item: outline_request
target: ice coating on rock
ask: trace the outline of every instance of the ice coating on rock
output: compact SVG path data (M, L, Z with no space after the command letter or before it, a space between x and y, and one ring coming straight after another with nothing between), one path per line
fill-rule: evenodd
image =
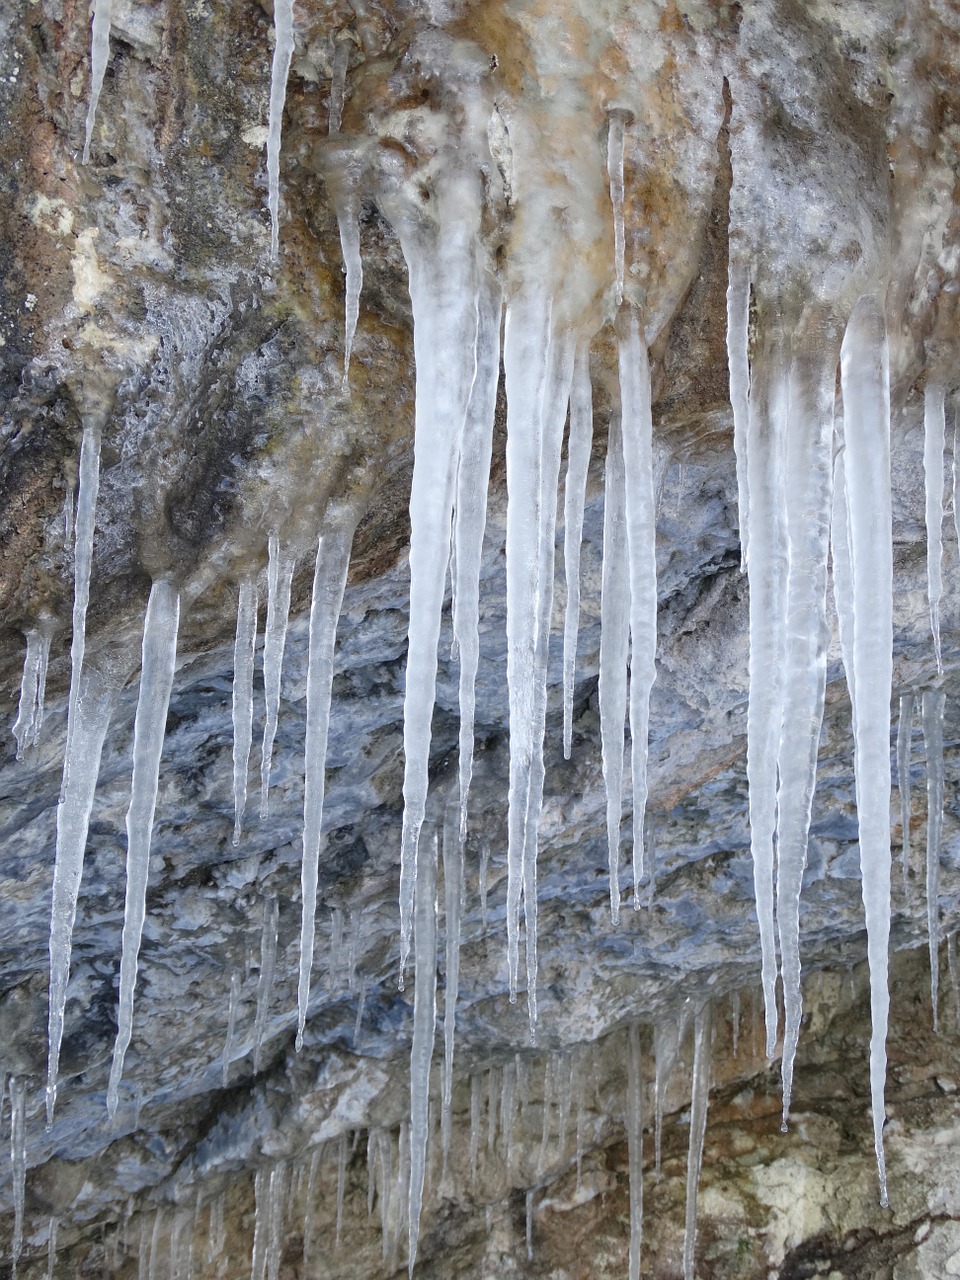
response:
M602 768L606 792L606 822L608 853L610 906L613 923L618 922L620 900L619 877L619 850L624 747L624 728L627 706L627 659L629 639L629 566L626 527L625 475L620 420L615 414L610 421L605 472L599 690Z
M274 0L273 10L275 41L272 63L267 143L268 200L271 219L271 233L270 252L273 259L277 259L279 247L279 174L282 122L289 69L294 47L293 24L293 0Z
M593 410L589 360L589 345L581 343L575 359L570 398L567 463L564 493L564 564L566 587L563 652L563 742L564 758L569 760L571 753L576 660L580 608L580 558L586 489L593 435Z
M295 567L295 558L292 553L281 553L278 533L270 533L268 544L268 583L267 612L263 650L263 670L265 705L265 718L261 762L261 788L259 817L263 820L269 816L269 794L274 742L278 723L283 656L289 619L292 580Z
M134 727L133 766L130 802L126 818L127 840L127 879L121 954L118 1027L107 1093L107 1108L111 1119L116 1113L126 1051L132 1034L134 1003L139 953L145 915L151 841L158 788L160 761L175 667L181 596L174 583L161 578L153 583L144 621L140 688Z
M253 687L257 624L257 590L254 580L244 580L239 587L232 698L233 744L233 774L235 821L232 840L235 847L239 845L247 798L249 763L253 726Z
M437 870L437 835L433 831L419 847L416 890L414 939L415 957L414 1021L410 1065L410 1102L408 1228L408 1272L412 1280L417 1255L429 1129L430 1067L433 1053L436 1008Z
M945 394L943 385L927 382L924 394L924 462L928 595L931 630L938 673L942 672L942 663L939 610L943 591L942 574L943 543L942 538L944 474L945 412Z
M941 688L923 690L921 702L921 711L926 760L927 786L926 897L932 1016L935 1033L939 1030L938 1000L939 995L939 875L943 820L944 788L943 729L945 694Z
M694 1056L686 1185L685 1225L683 1251L683 1280L694 1280L698 1195L708 1108L712 1057L712 1005L708 1001L696 1014L694 1026Z
M89 164L92 135L109 55L112 0L91 0L92 24L90 66L90 85L88 105L85 126L85 138L82 157L82 164Z

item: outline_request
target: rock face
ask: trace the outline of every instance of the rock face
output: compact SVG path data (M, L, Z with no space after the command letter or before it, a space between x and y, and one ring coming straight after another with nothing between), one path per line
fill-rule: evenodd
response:
M509 732L505 537L517 510L503 382L497 394L481 589L474 771L464 865L451 1139L441 1138L441 1037L437 1036L418 1276L628 1275L627 1044L640 1024L645 1212L642 1275L682 1276L693 1022L707 1001L713 1009L712 1100L699 1190L698 1276L960 1276L957 1014L953 937L958 899L956 539L945 523L942 676L930 641L924 524L923 421L928 388L944 388L951 457L958 361L960 9L948 0L871 4L400 0L298 3L280 152L279 257L271 258L266 159L273 15L251 3L112 0L109 61L86 164L81 162L90 81L88 12L62 0L8 0L0 16L0 400L0 696L13 724L28 633L50 638L44 724L19 761L10 735L0 760L0 1067L10 1080L2 1114L25 1139L2 1178L5 1253L22 1275L61 1274L373 1276L406 1267L413 990L397 991L414 400L427 358L417 272L452 297L462 179L476 195L475 257L524 325L539 289L554 332L584 344L593 391L593 448L587 477L572 756L562 755L562 554L553 604L539 857L539 1022L532 1048L525 1005L510 1002L507 954ZM910 865L894 869L887 1140L891 1209L878 1208L866 1060L870 1028L849 701L832 601L824 717L801 910L805 1008L790 1133L781 1135L778 1073L765 1057L745 766L749 653L726 334L730 262L750 268L748 356L756 396L788 365L832 395L841 339L856 304L872 299L888 331L894 507L894 722L899 693L944 688L947 791L939 860L940 1036L933 1036L926 955L925 788L919 719L915 726ZM623 410L617 354L626 313L638 317L651 368L658 594L657 674L651 697L646 876L633 882L625 822L620 922L611 924L598 695L605 459ZM70 688L77 467L82 434L103 442L84 663L113 695L77 906L55 1122L44 1130L50 900ZM163 744L132 1036L112 1121L104 1106L115 1034L130 791L144 613L155 582L180 592L177 661ZM302 1049L295 1050L310 594L318 538L357 523L337 638L312 989ZM268 543L294 564L268 818L257 817ZM442 610L424 842L457 802L459 677L449 589ZM232 690L238 593L260 585L250 789L239 844L234 845ZM357 228L364 279L347 383L341 228ZM610 119L625 125L622 282L608 168ZM440 888L439 1007L451 972L445 925L457 909ZM657 1093L663 1114L662 1158L653 1156ZM438 398L454 375L439 361Z

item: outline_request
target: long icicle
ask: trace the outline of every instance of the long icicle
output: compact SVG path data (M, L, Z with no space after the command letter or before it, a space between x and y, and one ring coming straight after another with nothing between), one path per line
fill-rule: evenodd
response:
M599 688L602 769L606 790L606 816L611 916L615 925L619 918L620 894L618 873L624 749L624 727L627 704L627 664L629 633L629 570L626 532L625 481L620 419L614 414L609 426L605 475Z
M268 599L263 651L263 670L265 701L265 720L262 746L261 773L260 819L269 817L269 792L274 742L278 724L282 666L289 615L291 590L295 559L292 554L281 554L278 534L275 530L269 535L268 550Z
M563 651L563 742L564 759L571 757L576 659L580 609L580 559L586 490L593 435L593 411L589 359L589 344L583 343L578 350L575 360L570 400L567 464L564 499L564 564L566 587Z
M89 162L93 130L106 69L109 58L109 42L111 22L111 0L92 0L91 69L90 93L85 126L85 139L81 162L86 166Z
M410 1162L408 1200L408 1272L412 1280L417 1253L429 1131L429 1107L430 1069L434 1043L436 1006L437 866L437 836L435 831L419 846L416 886L414 1023L410 1065Z
M630 587L630 697L631 763L633 798L633 905L637 911L641 906L639 887L644 871L644 818L648 793L647 768L650 694L656 675L657 615L656 520L653 478L652 436L652 400L648 357L635 308L622 315L619 342L619 374L621 398L621 426L626 488L626 521Z
M302 912L296 1048L301 1049L308 1008L313 961L318 878L325 782L325 763L330 717L336 633L346 584L354 525L350 520L345 527L334 527L320 535L316 558L309 626L309 651L307 676L303 848L301 879L302 891Z
M694 1057L686 1186L685 1225L683 1252L683 1280L694 1280L698 1195L703 1153L709 1098L712 1052L712 1004L708 1001L696 1014L694 1028Z
M135 720L131 796L126 819L127 839L127 881L121 957L118 1027L107 1094L107 1108L111 1119L116 1113L125 1055L131 1038L139 952L145 914L151 840L157 796L160 763L175 667L180 608L179 590L170 582L162 579L153 583L144 621L140 688Z
M898 788L900 800L902 847L901 855L903 890L905 897L908 891L908 877L910 865L911 808L910 781L913 720L916 708L916 697L914 693L908 692L901 695L899 703L899 711L897 741Z
M928 592L931 628L938 674L943 672L942 661L939 610L942 593L942 542L945 416L945 395L943 386L928 382L924 396L924 432L925 520L926 525Z
M889 1007L888 958L890 919L890 707L892 680L893 608L892 515L890 464L889 372L886 335L877 306L865 300L853 312L841 350L841 383L843 396L845 452L844 481L852 574L852 671L847 675L853 702L855 762L862 892L867 929L872 1023L870 1062L872 1112L881 1206L888 1205L883 1141L886 1040Z
M275 43L272 62L267 144L268 198L271 221L271 233L270 252L273 259L277 259L279 247L279 174L282 122L288 75L294 47L293 24L293 0L273 0Z
M459 744L460 840L466 837L468 796L472 778L475 722L475 683L479 660L479 586L499 370L502 302L499 284L489 272L481 275L477 340L477 368L466 416L458 477L454 522L455 578L453 625L460 661L459 696L460 723Z
M939 997L939 866L943 819L944 787L943 744L943 725L945 694L942 689L923 690L921 712L926 758L927 788L926 894L932 1016L935 1034L939 1031L938 1001Z
M233 745L233 772L235 817L233 845L239 846L243 819L247 799L249 760L252 738L253 716L253 684L257 626L257 591L255 581L249 579L241 582L239 589L237 621L234 654L234 672L232 696Z
M74 715L70 746L65 762L63 788L57 811L57 831L49 945L50 971L48 1022L48 1074L46 1092L47 1127L52 1125L56 1099L67 987L69 979L73 931L87 837L103 746L111 715L114 694L96 670L88 667L83 673Z

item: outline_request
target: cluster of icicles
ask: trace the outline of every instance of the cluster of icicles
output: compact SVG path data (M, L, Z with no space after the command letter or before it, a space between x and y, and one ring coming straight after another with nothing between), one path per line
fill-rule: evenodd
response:
M496 395L502 359L507 395L507 617L510 744L507 945L510 998L518 993L522 916L530 1033L536 1032L538 828L543 790L549 624L552 612L557 505L564 427L569 419L564 506L564 563L567 587L563 664L564 750L570 753L579 598L579 551L592 432L589 336L555 329L548 284L503 297L480 252L481 186L467 165L451 174L433 236L394 219L409 271L416 367L415 464L411 496L410 615L404 712L405 778L400 884L400 985L413 943L416 963L406 1186L409 1266L416 1257L429 1131L429 1084L435 1032L438 832L427 824L428 768L442 605L450 568L455 642L460 658L460 756L454 835L443 840L447 926L444 1111L449 1116L457 967L455 914L472 770L475 677L478 663L479 576ZM796 360L751 369L748 333L751 281L747 264L733 258L728 293L728 346L744 560L750 583L749 801L768 1054L777 1046L777 951L785 1014L782 1067L784 1122L788 1113L801 1011L799 913L826 677L823 635L828 559L832 556L834 590L852 706L863 892L868 936L873 1024L870 1054L875 1141L883 1203L887 1194L882 1141L890 897L890 706L892 671L892 571L888 370L883 320L871 299L861 299L849 321L841 352L842 423L834 421L834 369L811 381ZM630 727L633 798L633 901L640 907L649 701L655 674L657 599L650 373L641 318L624 298L623 155L626 116L612 111L607 163L614 230L614 306L619 354L620 412L611 420L605 474L599 694L613 920L620 907L619 856L625 720ZM83 659L103 424L84 427L75 522L75 592L66 750L57 831L50 946L48 1122L53 1122L74 917L99 763L114 700L112 684ZM140 689L135 721L118 1025L106 1107L114 1115L130 1038L161 752L175 667L182 594L174 581L153 583L144 621ZM309 1011L326 754L336 632L357 516L353 511L330 516L318 544L311 604L307 696L298 1048ZM273 534L269 546L261 816L266 815L294 561ZM239 585L234 688L235 843L240 839L252 736L258 589L252 579ZM938 669L945 390L930 384L925 403L929 598ZM291 0L278 0L268 136L268 180L274 254L278 244L280 122L293 43ZM43 619L29 637L15 731L19 755L40 733L50 625ZM347 270L346 375L362 278L356 207L337 208ZM942 812L942 690L922 695L932 816ZM91 91L85 160L108 51L110 0L94 5ZM938 817L931 818L927 878L933 996L936 1010ZM911 694L902 701L898 750L906 864L909 840L909 731L915 703ZM347 58L336 58L330 129L338 130ZM639 1125L639 1068L630 1039L630 1127ZM11 1093L22 1132L22 1080ZM20 1196L26 1159L15 1135ZM638 1221L629 1272L639 1275Z

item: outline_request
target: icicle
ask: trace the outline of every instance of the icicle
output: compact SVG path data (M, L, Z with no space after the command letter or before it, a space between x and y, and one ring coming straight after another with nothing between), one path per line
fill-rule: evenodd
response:
M925 478L928 593L931 629L938 674L942 673L939 609L942 592L942 534L944 473L945 414L945 395L943 386L927 383L924 397L924 474Z
M85 139L82 157L82 162L85 166L89 161L93 130L107 64L109 57L109 43L111 20L111 0L91 0L92 16L91 60L91 74L90 93L85 128Z
M265 1280L267 1260L267 1243L269 1231L269 1178L266 1170L261 1168L256 1171L254 1182L255 1212L251 1270L251 1280Z
M480 1130L480 1081L478 1075L474 1074L470 1078L470 1134L469 1143L471 1178L471 1185L476 1185L478 1170L479 1140Z
M410 1163L408 1213L408 1271L412 1279L417 1254L428 1135L428 1111L430 1084L430 1068L433 1051L436 1009L437 857L437 834L433 832L420 847L417 862L415 913L415 968L414 1023L410 1065Z
M302 915L298 993L298 1025L295 1048L301 1049L308 1010L314 950L318 878L325 782L325 767L333 680L336 632L345 589L353 532L352 522L346 529L335 528L320 535L317 553L310 613L308 669L307 673L303 848L301 880L302 890Z
M678 1022L671 1021L657 1024L654 1031L655 1075L655 1171L658 1177L661 1171L661 1149L663 1109L665 1092L678 1056L680 1043L685 1025L685 1020Z
M870 1066L873 1125L882 1207L888 1204L883 1140L886 1043L889 1002L887 980L890 919L890 705L892 680L893 604L892 524L889 438L889 375L886 337L882 318L876 305L863 300L853 312L841 350L841 381L844 404L845 465L843 475L849 533L852 604L848 617L853 629L849 651L848 681L853 705L856 785L862 893L867 927L872 1019Z
M157 796L160 761L175 667L180 608L180 594L170 581L160 580L153 583L144 621L140 688L135 720L131 796L126 819L127 837L127 882L121 955L118 1027L107 1095L107 1109L111 1119L116 1113L125 1055L132 1034L134 999L140 945L145 914L151 840Z
M565 1156L567 1135L570 1109L572 1098L572 1067L569 1053L562 1053L558 1059L557 1070L559 1075L558 1088L558 1153L561 1159Z
M571 757L574 690L580 607L580 558L586 490L593 435L592 389L589 365L589 345L585 343L579 347L576 356L570 397L567 466L564 495L564 560L566 591L563 650L563 749L565 760Z
M831 548L833 595L837 615L842 657L853 714L855 719L855 665L854 661L855 603L850 522L847 504L844 449L837 452L834 464L834 490L831 526Z
M609 427L605 476L599 691L602 767L606 791L606 815L608 850L610 906L613 923L618 923L620 899L618 872L624 747L624 728L627 704L627 662L629 631L629 572L626 535L625 480L620 420L613 414Z
M738 990L732 993L732 1055L734 1060L738 1058L738 1053L740 1026L740 994Z
M235 969L231 971L227 1026L222 1061L222 1082L223 1088L227 1088L229 1083L229 1073L232 1057L234 1037L240 990L240 973Z
M745 571L747 567L749 544L750 520L747 445L748 432L750 389L749 338L750 282L745 264L731 254L726 298L727 306L727 345L730 395L734 424L734 446L736 461L741 551L741 570Z
M496 1067L491 1067L487 1073L487 1124L486 1149L488 1156L492 1156L496 1149L497 1121L499 1098L498 1080L500 1073Z
M277 896L272 896L264 903L262 924L260 969L258 983L255 1023L254 1073L259 1074L262 1048L269 1009L272 999L277 953L279 913Z
M255 581L246 580L240 583L234 658L234 672L232 702L233 734L233 766L235 817L233 845L239 846L242 824L247 798L247 784L252 737L254 661L257 629L257 593Z
M916 707L916 696L911 692L900 695L897 741L897 759L902 835L902 874L904 895L908 893L908 875L910 863L910 841L911 813L910 780L912 735L912 725Z
M267 147L268 201L271 218L271 258L276 259L278 255L279 239L279 173L282 121L290 63L294 49L293 24L293 0L274 0L274 21L275 43L272 64Z
M278 1280L280 1264L282 1257L283 1235L286 1183L286 1164L282 1160L271 1169L268 1192L268 1232L266 1249L267 1265L267 1280Z
M340 132L345 93L346 76L348 70L350 49L353 39L349 32L344 31L337 36L335 44L329 100L328 125L328 135L332 136Z
M411 1136L409 1123L405 1121L400 1126L398 1145L398 1167L396 1185L396 1201L394 1234L389 1268L391 1275L396 1269L396 1256L403 1230L405 1211L409 1231L409 1192L411 1184Z
M621 424L625 479L625 507L630 583L630 714L633 808L633 849L634 909L640 909L639 885L643 875L643 829L647 795L647 760L650 692L656 677L657 610L656 537L653 479L651 390L648 357L635 308L630 308L619 335L619 372L622 420Z
M960 1028L960 973L958 973L958 965L956 939L956 930L947 936L947 951L948 969L954 1008L954 1022L955 1028Z
M363 278L359 222L359 200L351 193L338 195L335 202L342 254L345 270L345 324L343 388L347 388L351 356L359 315L359 302L362 290Z
M531 1188L526 1191L525 1198L525 1240L527 1261L532 1263L534 1258L533 1247L533 1230L534 1200L535 1190Z
M551 1133L551 1124L554 1088L553 1058L547 1053L544 1060L544 1086L542 1120L541 1142L536 1165L536 1174L539 1178L545 1171Z
M309 1163L305 1196L305 1204L303 1234L303 1268L305 1272L309 1270L310 1263L311 1247L313 1236L313 1218L316 1194L315 1189L317 1171L319 1166L323 1148L322 1146L312 1151Z
M696 1014L694 1030L694 1058L686 1188L686 1200L683 1263L684 1280L694 1280L698 1191L702 1163L710 1084L712 1044L712 1005L708 1002Z
M64 772L65 787L67 766L70 756L70 743L85 649L85 627L89 596L93 546L100 475L101 431L99 425L89 424L84 427L81 445L79 469L79 480L74 553L74 600L72 620L71 660L71 678L68 711L67 745ZM109 11L109 0L98 0L102 7L105 3Z
M474 746L475 684L479 658L479 585L500 360L500 335L502 304L499 284L491 273L483 272L480 285L476 353L476 374L466 414L457 483L453 541L455 567L454 574L453 632L460 659L459 701L460 719L459 744L460 840L466 839L468 794L472 778Z
M515 1130L515 1113L517 1076L516 1061L504 1065L502 1076L500 1119L500 1127L505 1141L504 1170L507 1184L510 1185L513 1166Z
M615 283L615 303L618 308L623 301L625 244L624 221L624 142L625 129L633 122L633 112L621 107L613 107L608 110L608 141L607 164L611 203L613 211Z
M59 1224L59 1220L56 1215L52 1215L49 1220L48 1235L48 1252L46 1280L53 1280L57 1251L57 1240ZM140 1270L142 1276L142 1266Z
M269 816L269 792L273 750L278 721L283 656L289 616L292 579L296 560L292 555L281 555L278 534L274 531L269 538L268 567L268 599L263 654L263 671L266 713L262 748L261 777L260 818L264 819Z
M151 1239L148 1272L148 1280L157 1280L157 1273L159 1262L159 1241L165 1215L163 1207L155 1212Z
M490 850L488 841L484 840L481 847L479 874L479 890L481 917L481 922L484 928L486 927L488 910L488 874Z
M939 995L939 865L942 834L944 791L943 742L943 724L945 697L943 689L923 690L921 713L926 756L928 817L927 822L926 871L927 916L933 1025L935 1034L939 1031L938 1003Z
M12 731L17 743L16 759L22 760L27 747L35 745L38 739L44 712L44 692L51 637L49 625L36 629L31 629L26 634L27 646L22 676L17 718Z
M16 1280L17 1269L23 1238L26 1166L25 1099L25 1083L21 1078L10 1077L11 1126L11 1160L13 1187L14 1221L11 1249L11 1280Z
M443 1018L444 1056L441 1129L444 1155L448 1149L450 1137L456 1015L459 981L461 915L460 910L460 897L463 872L463 847L460 840L458 816L462 817L462 809L458 811L451 800L447 804L447 811L443 834L445 958L445 985Z
M459 452L470 395L475 378L478 313L475 248L480 216L480 193L476 174L455 172L437 195L438 229L431 235L424 224L399 220L397 228L409 272L409 289L413 309L416 378L415 457L410 502L410 614L404 707L404 807L401 846L400 910L400 984L410 948L419 834L425 811L440 622L449 552L451 522Z
M361 982L360 989L360 995L357 1004L357 1011L354 1028L353 1044L355 1053L359 1050L366 998L366 984Z
M70 474L65 478L65 493L63 513L64 537L64 546L67 550L72 546L74 533L76 482L75 475Z
M960 417L955 408L954 413L953 455L953 471L952 478L954 523L958 544L960 544Z
M639 1026L633 1023L628 1029L627 1078L627 1104L626 1108L629 1175L630 1231L629 1268L629 1280L639 1280L642 1232L643 1187L642 1114L642 1083L640 1037Z

